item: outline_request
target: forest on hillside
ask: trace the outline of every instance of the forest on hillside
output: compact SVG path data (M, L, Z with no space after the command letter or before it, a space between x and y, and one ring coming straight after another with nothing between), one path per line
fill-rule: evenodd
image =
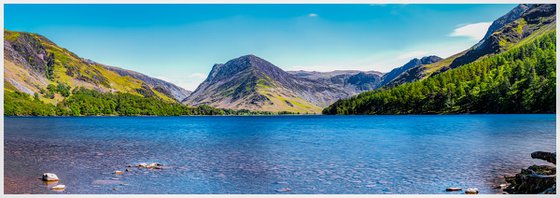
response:
M323 114L443 114L466 113L554 113L556 99L556 31L551 31L519 45L503 53L485 58L416 82L403 84L394 88L382 89L362 93L349 99L340 100L323 110Z

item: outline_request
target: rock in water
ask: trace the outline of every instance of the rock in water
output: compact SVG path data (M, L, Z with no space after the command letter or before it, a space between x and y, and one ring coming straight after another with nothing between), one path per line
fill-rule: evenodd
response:
M59 181L59 179L56 174L50 173L44 173L42 177L42 180L45 181Z
M468 188L465 190L465 194L478 194L479 192L480 191L476 188Z
M526 169L522 169L521 173L517 174L512 177L506 177L506 181L511 184L504 190L511 194L535 194L540 193L552 187L556 182L555 167L543 165L534 165Z
M118 171L118 170L113 173L117 175L123 174L123 171Z
M461 191L462 189L463 188L455 187L450 187L445 190L447 191Z
M56 191L61 191L65 190L65 185L57 185L53 187L50 189Z
M554 152L555 153L541 151L537 151L530 154L533 159L540 159L551 163L556 164L556 153Z
M506 181L511 184L503 190L511 194L532 194L543 193L548 194L552 193L554 194L556 190L556 167L547 165L533 165L526 169L522 169L520 173L519 173L514 176L505 177ZM538 151L532 153L531 157L535 159L540 159L555 164L556 160L556 153Z

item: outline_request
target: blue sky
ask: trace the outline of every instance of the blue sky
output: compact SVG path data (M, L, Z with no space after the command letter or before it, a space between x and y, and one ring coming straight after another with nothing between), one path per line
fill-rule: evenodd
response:
M311 5L114 5L14 5L6 4L4 8L5 16L5 28L9 30L39 33L82 57L106 64L133 70L169 81L193 91L198 84L204 80L213 65L247 54L255 54L286 70L306 70L325 71L345 69L372 70L387 72L413 58L427 55L450 56L475 44L485 32L490 23L516 6L512 4L452 4L448 5L426 4L397 4Z

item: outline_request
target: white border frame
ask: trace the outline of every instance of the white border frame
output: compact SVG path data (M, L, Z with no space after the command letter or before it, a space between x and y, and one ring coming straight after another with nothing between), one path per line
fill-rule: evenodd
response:
M514 0L441 0L353 0L346 1L340 0L259 0L164 0L79 0L5 0L0 3L0 26L4 29L4 4L508 4L531 3L547 3L556 4L557 11L560 1L554 0L528 0L524 1ZM401 197L463 197L467 195L461 194L455 194L451 195L441 194L393 194L389 195L377 194L300 194L293 195L275 194L190 194L4 194L4 115L0 119L2 127L0 137L1 142L0 153L1 158L0 171L2 178L0 184L1 195L8 197L101 197L107 198L112 197L141 197L145 198L160 197L193 197L197 198L206 197L232 197L236 198L247 197L296 197L300 198L317 197L347 198L380 197L388 198ZM557 47L556 70L556 151L559 152L558 143L560 141L558 123L560 117L558 113L560 109L558 93L560 93L559 79L558 75L560 71L558 67L560 61L558 58L558 49ZM476 197L559 197L556 195L504 195L480 194ZM3 115L4 109L4 91L0 92L0 100L2 103L0 110ZM2 78L0 86L4 87L3 80L4 70L0 71ZM0 50L0 56L4 58L4 49ZM0 42L4 44L4 38L2 35ZM557 37L556 42L556 47L560 43ZM0 64L3 69L4 65L3 60ZM558 31L558 20L556 27Z

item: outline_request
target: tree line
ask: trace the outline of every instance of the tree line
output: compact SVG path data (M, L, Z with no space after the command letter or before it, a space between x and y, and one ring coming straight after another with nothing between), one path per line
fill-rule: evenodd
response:
M129 116L140 115L169 116L190 115L266 115L293 114L290 112L274 112L226 109L215 108L205 105L194 107L181 104L168 102L154 97L144 97L135 95L128 93L103 93L81 87L72 90L65 99L55 105L42 102L36 93L33 98L29 95L25 93L17 91L11 92L5 90L4 107L4 115L11 116L83 116L116 115ZM52 86L43 93L46 95L50 95L55 92L65 95L70 88L68 86L59 84L59 86Z

